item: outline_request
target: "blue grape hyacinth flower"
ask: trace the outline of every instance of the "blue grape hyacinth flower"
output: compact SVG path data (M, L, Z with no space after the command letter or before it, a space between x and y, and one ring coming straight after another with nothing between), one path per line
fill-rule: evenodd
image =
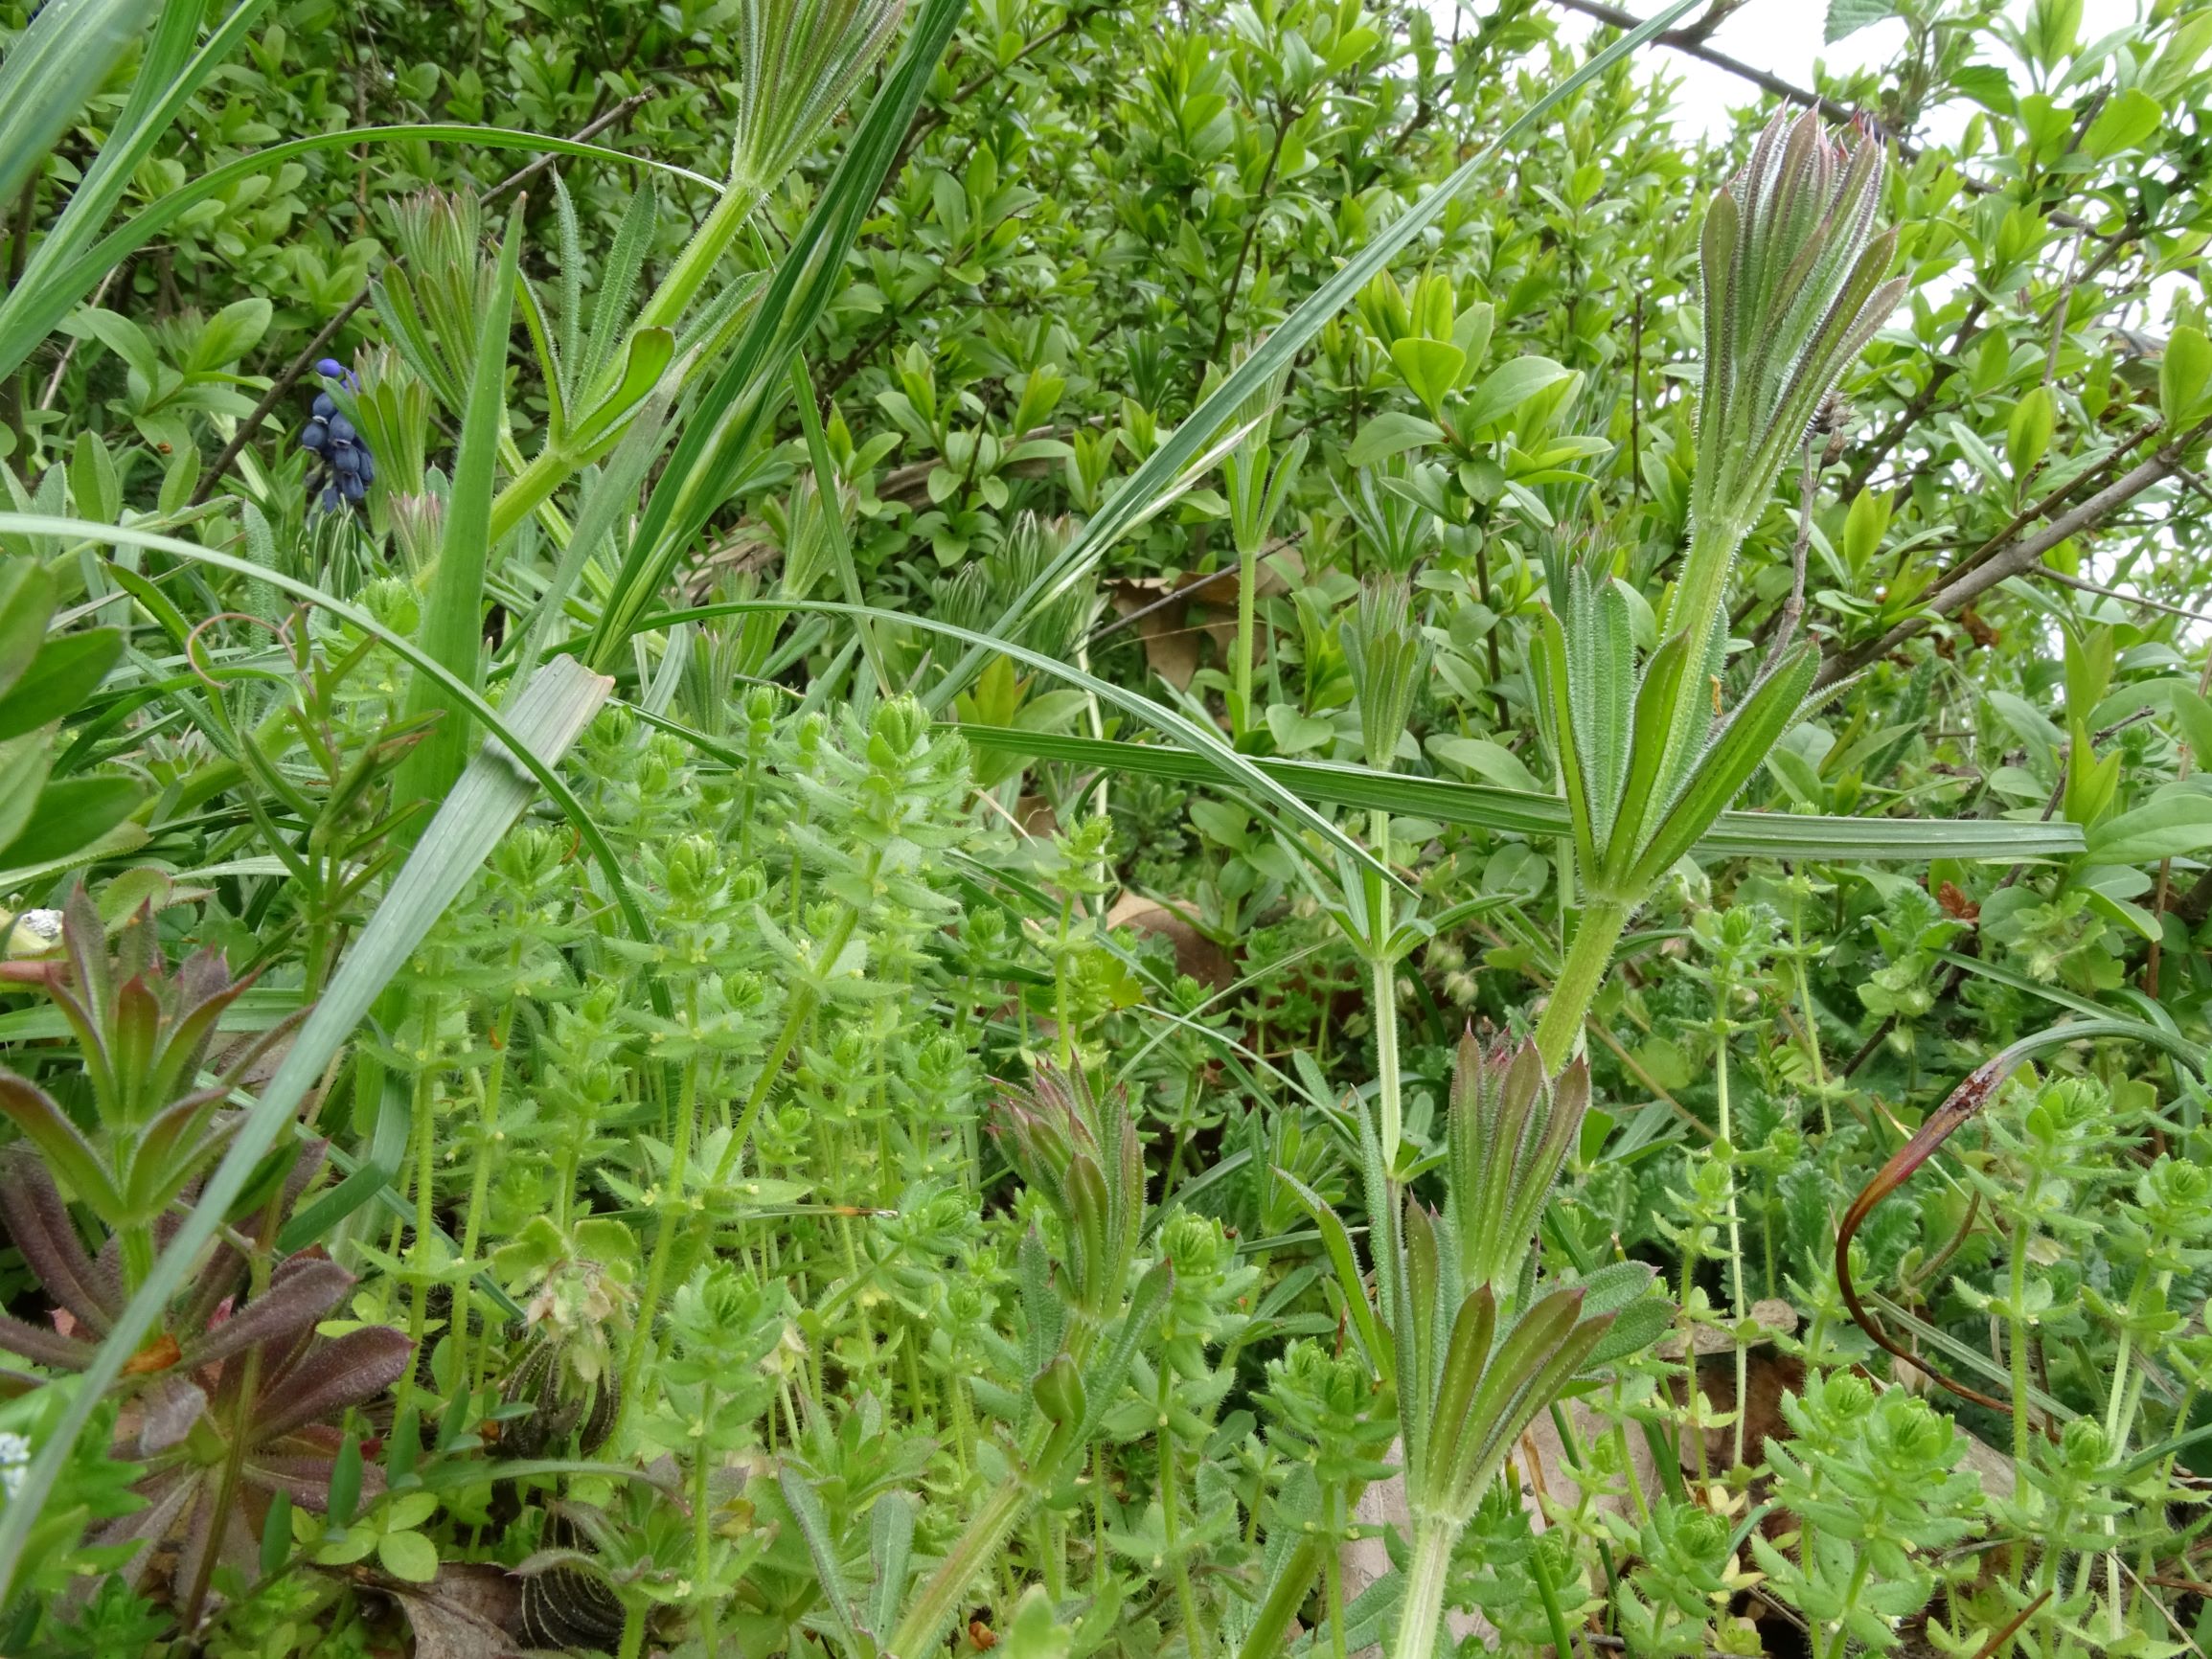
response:
M359 508L376 477L374 458L355 427L339 410L329 391L317 392L310 408L310 418L300 438L301 444L318 459L310 478L310 492L320 510L331 512ZM315 374L353 392L358 389L353 373L334 358L323 358L314 365Z

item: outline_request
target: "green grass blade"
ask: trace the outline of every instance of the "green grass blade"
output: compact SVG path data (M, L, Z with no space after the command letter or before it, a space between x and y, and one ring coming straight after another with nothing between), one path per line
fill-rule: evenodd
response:
M513 302L523 233L520 202L511 215L488 305L481 321L439 557L422 613L419 640L425 653L474 691L482 685L483 590L490 554L490 508L496 488L499 440L505 421L505 384ZM466 714L453 706L436 681L418 673L411 682L402 716L405 724L436 714L439 722L403 761L394 778L395 805L441 797L465 763L469 726Z
M1288 367L1315 333L1440 215L1446 206L1478 181L1494 174L1499 154L1539 127L1554 108L1694 9L1703 0L1676 0L1549 90L1489 144L1363 247L1266 336L1117 489L1066 550L1017 597L986 633L996 641L1077 580L1137 519L1154 510L1154 502L1249 399ZM989 648L978 646L966 653L926 698L933 710L946 706L990 656Z
M1924 863L1934 857L2013 861L2071 856L2084 849L2083 831L2073 824L1993 820L1867 819L1727 810L1695 846L1702 858L1754 857L1803 861ZM1565 835L1570 828L1567 807L1556 797L1444 780L1375 772L1359 766L1330 762L1246 758L1248 762L1308 802L1428 818L1511 833L1548 837ZM1229 781L1194 750L962 723L958 728L976 747L1181 782L1217 784Z
M588 723L612 686L571 662L550 667L536 677L501 722L513 749L490 745L472 761L439 811L421 848L401 870L233 1139L221 1162L79 1380L69 1407L25 1472L23 1484L0 1516L0 1594L11 1583L30 1534L94 1410L160 1317L300 1103L384 988L537 792L530 772L555 765Z
M793 355L789 372L815 485L817 508L822 514L832 559L845 603L858 609L866 603L852 552L834 464L830 455L812 383L802 355ZM894 688L870 621L859 618L855 627L871 670L881 692L888 695Z
M695 405L645 511L600 623L583 649L584 661L602 667L618 662L624 643L654 604L679 558L741 473L762 424L784 385L785 365L827 309L847 255L880 191L936 65L966 9L966 0L926 0L902 51L849 141L834 174L783 258L718 375Z
M142 30L153 8L152 0L49 0L11 47L0 71L0 200L11 201Z

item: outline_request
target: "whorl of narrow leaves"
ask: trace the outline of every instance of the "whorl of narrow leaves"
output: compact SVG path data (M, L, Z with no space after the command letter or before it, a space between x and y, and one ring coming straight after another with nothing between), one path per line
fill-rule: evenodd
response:
M1790 122L1780 112L1761 136L1747 168L1710 204L1701 239L1705 357L1692 514L1699 541L1670 613L1670 631L1688 629L1700 642L1711 622L1735 544L1764 506L1768 490L1826 396L1898 303L1905 283L1883 278L1895 255L1896 232L1874 229L1885 171L1881 148L1863 129L1833 139L1813 112Z
M1411 615L1410 590L1402 579L1383 579L1364 585L1351 614L1339 625L1339 637L1352 675L1354 699L1360 722L1362 745L1368 766L1384 772L1392 769L1397 747L1410 717L1414 696L1430 651Z
M1553 1082L1547 1080L1535 1044L1486 1056L1471 1031L1461 1038L1449 1101L1448 1159L1452 1210L1463 1283L1512 1291L1534 1237L1538 1217L1580 1129L1589 1095L1587 1064L1578 1058Z
M747 193L770 188L787 172L884 49L904 11L903 0L743 0L740 23L743 45L740 70L738 124L732 161L732 187Z
M386 333L448 413L459 415L467 402L474 345L494 297L495 264L485 257L482 208L473 194L432 190L408 196L394 207L395 237L402 257L386 264L372 293Z
M1118 1306L1140 1236L1144 1204L1144 1173L1141 1146L1123 1089L1109 1090L1103 1100L1093 1093L1080 1066L1067 1072L1042 1065L1030 1090L1002 1094L990 1127L1025 1183L1043 1196L1063 1224L1067 1300L1073 1308L1100 1321Z
M1468 1293L1452 1319L1422 1455L1407 1457L1407 1498L1416 1518L1437 1517L1462 1527L1472 1517L1507 1454L1535 1416L1555 1400L1614 1324L1614 1313L1584 1318L1585 1291L1578 1286L1550 1291L1501 1332L1496 1294L1486 1284Z

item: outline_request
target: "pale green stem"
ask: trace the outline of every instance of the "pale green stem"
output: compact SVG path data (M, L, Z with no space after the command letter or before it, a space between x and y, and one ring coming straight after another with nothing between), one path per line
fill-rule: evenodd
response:
M1165 1354L1161 1354L1157 1380L1158 1447L1160 1466L1160 1492L1165 1540L1174 1558L1174 1584L1184 1626L1184 1643L1187 1659L1203 1659L1205 1648L1203 1631L1187 1562L1179 1551L1180 1521L1176 1489L1177 1472L1172 1419L1174 1370Z
M712 1512L710 1504L711 1429L715 1401L712 1382L702 1385L697 1445L694 1470L693 1516L695 1556L694 1594L700 1598L701 1633L704 1652L712 1659L718 1648L718 1599L708 1589L712 1569Z
M650 328L676 329L682 315L741 230L761 193L733 183L688 244L662 284L641 310L630 332ZM549 446L513 476L494 499L490 540L494 547L575 474L581 463L578 457ZM579 417L594 408L619 385L627 352L619 352L579 401Z
M1728 1032L1724 1005L1716 1032L1716 1070L1719 1138L1727 1151L1725 1194L1732 1284L1732 1319L1736 1390L1733 1437L1733 1466L1742 1466L1745 1461L1745 1405L1747 1398L1747 1346L1740 1329L1745 1315L1742 1239L1735 1174L1729 1081ZM1716 988L1724 998L1727 982L1716 980Z
M2132 1365L2132 1329L2122 1328L2106 1420L2109 1455L2115 1463L2124 1460L2141 1393L2142 1369ZM2103 1527L2109 1541L2107 1558L2109 1625L2116 1640L2123 1624L2116 1536L2116 1515L2106 1514ZM2145 1280L2140 1276L2128 1303L2131 1322L2140 1314ZM2155 1287L2160 1296L2170 1287L2173 1272L2165 1271L2156 1275Z
M575 474L576 466L566 454L548 446L522 467L496 495L492 505L490 534L490 543L495 547Z
M1412 1557L1405 1578L1400 1623L1391 1659L1432 1659L1448 1581L1450 1556L1460 1528L1443 1517L1424 1516L1415 1521Z
M514 1005L511 1000L500 1013L492 1036L494 1057L485 1078L479 1123L479 1135L461 1248L462 1261L473 1263L481 1239L481 1226L488 1194L493 1148L503 1141L498 1125ZM460 1280L454 1296L454 1374L464 1393L473 1393L493 1344L490 1329L473 1362L468 1361L467 1348L473 1308L474 1274ZM509 968L519 968L521 946L517 943L510 949Z
M2106 1424L2110 1458L2117 1461L2125 1456L2142 1389L2142 1374L2139 1368L2132 1368L2132 1331L2123 1328L2114 1371ZM2170 1288L2174 1274L2169 1270L2158 1273L2155 1281L2155 1292L2162 1297ZM2140 1315L2142 1281L2131 1296L2129 1312L2132 1319Z
M1070 980L1070 940L1074 899L1072 894L1062 898L1055 956L1055 988L1056 1043L1058 1064L1063 1072L1073 1064L1073 1015Z
M1325 1508L1329 1523L1329 1547L1323 1558L1325 1606L1331 1628L1332 1659L1346 1659L1345 1616L1341 1564L1342 1545L1348 1532L1345 1514L1345 1491L1343 1486L1333 1483Z
M758 1118L789 1053L817 1002L810 987L803 986L793 993L790 1011L741 1110L735 1130L715 1170L714 1185L722 1185L734 1171ZM858 920L857 912L847 905L838 918L818 960L826 972L842 954Z
M646 1362L653 1348L653 1326L666 1284L673 1244L679 1225L676 1212L685 1207L685 1193L694 1120L696 1112L699 1058L696 1053L685 1062L674 1133L673 1149L666 1193L661 1196L653 1253L624 1368L621 1411L626 1423L642 1398Z
M1395 965L1388 952L1392 923L1388 884L1376 880L1369 884L1371 904L1369 957L1372 973L1372 1016L1377 1054L1378 1097L1383 1168L1394 1170L1402 1131ZM1371 811L1370 837L1376 858L1387 864L1389 853L1389 814L1380 808Z
M1863 1591L1870 1565L1870 1556L1862 1550L1857 1556L1845 1599L1846 1609L1855 1607L1859 1597ZM1847 1639L1847 1620L1839 1619L1827 1650L1827 1659L1843 1659Z
M435 999L425 997L422 1011L425 1052L416 1076L412 1112L416 1155L416 1213L412 1256L417 1274L410 1309L410 1338L416 1352L420 1352L427 1329L428 1243L434 1226L433 1185L435 1162L436 1030L437 1017ZM403 1415L415 1392L415 1369L411 1365L401 1375L398 1397L399 1411Z
M737 236L761 197L759 192L733 181L639 314L633 329L674 328Z
M1803 894L1794 897L1792 908L1792 964L1801 1011L1803 1016L1805 1041L1812 1066L1821 1115L1824 1135L1833 1132L1827 1079L1817 1023L1811 997L1802 933Z
M1687 631L1697 659L1673 708L1659 775L1663 779L1678 779L1681 752L1687 742L1695 712L1691 698L1706 694L1702 672L1703 650L1724 600L1727 576L1745 529L1709 511L1696 517L1681 572L1664 614L1661 639Z
M2031 1432L2028 1406L2027 1326L2025 1317L2027 1226L2024 1216L2032 1210L2039 1183L2031 1176L2023 1200L2020 1218L2014 1225L2011 1241L2009 1283L2009 1348L2013 1438L2016 1481L2028 1507L2035 1508L2035 1489L2026 1478L2030 1458ZM2012 1551L2011 1571L2016 1578L2025 1569L2025 1539L2016 1539Z
M124 1271L124 1287L126 1294L134 1293L136 1289L151 1272L155 1259L152 1228L148 1225L126 1225L118 1234L120 1255Z
M1585 906L1534 1038L1546 1073L1555 1077L1572 1057L1587 1011L1601 986L1632 907L1619 899L1592 898Z
M1238 1659L1276 1659L1288 1647L1288 1632L1317 1570L1326 1565L1332 1581L1336 1581L1337 1534L1332 1532L1326 1537L1309 1534L1294 1544L1238 1653ZM1340 1584L1329 1602L1332 1620L1341 1617Z

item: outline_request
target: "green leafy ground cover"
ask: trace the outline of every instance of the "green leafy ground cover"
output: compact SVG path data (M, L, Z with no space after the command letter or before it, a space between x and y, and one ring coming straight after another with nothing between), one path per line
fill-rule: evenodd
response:
M50 0L0 6L0 1652L48 1654L1180 1655L2190 1653L2206 1642L2212 798L2203 456L2212 414L2201 276L2208 11L2178 1L1829 0L1826 36L1898 42L1881 70L1744 94L1723 137L1685 129L1667 75L1733 8L1683 0L1645 23L1589 0L1465 5L638 0Z

